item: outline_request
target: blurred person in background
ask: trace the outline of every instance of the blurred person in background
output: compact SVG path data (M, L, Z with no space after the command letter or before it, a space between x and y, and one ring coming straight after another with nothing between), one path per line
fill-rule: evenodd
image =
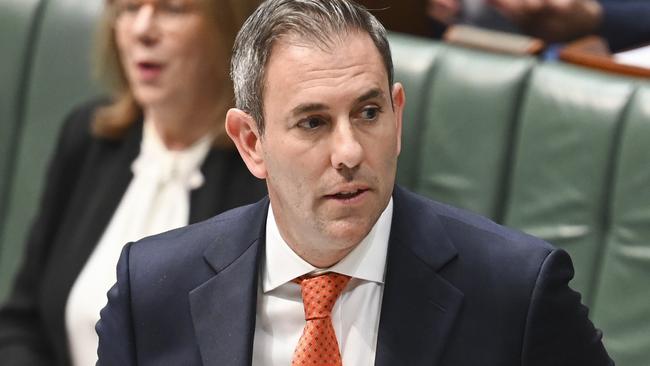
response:
M5 366L30 365L96 365L97 336L94 328L106 299L106 292L115 281L115 264L124 243L199 221L231 208L255 201L266 193L264 183L251 175L224 131L224 117L234 97L228 74L230 53L235 36L240 26L259 1L255 0L107 0L100 26L97 51L98 68L113 91L112 99L87 103L71 113L64 125L49 170L38 213L31 229L23 262L8 300L0 310L0 361Z
M604 38L614 52L646 43L650 41L650 2L642 0L470 0L428 0L426 13L439 25L446 26L451 24L460 23L496 30L515 33L523 33L540 38L549 43L571 41L586 35L596 34Z

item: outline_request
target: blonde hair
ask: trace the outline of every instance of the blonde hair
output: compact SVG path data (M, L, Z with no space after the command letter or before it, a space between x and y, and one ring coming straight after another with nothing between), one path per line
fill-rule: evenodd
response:
M117 15L117 6L114 0L107 0L97 29L94 56L95 72L96 76L108 89L112 95L111 103L97 109L92 124L92 131L94 135L111 139L119 139L123 138L132 125L142 116L142 109L136 100L131 90L124 70L121 63L114 29L114 25ZM215 47L220 53L217 57L223 57L223 65L228 65L234 40L239 29L246 19L260 2L260 0L199 0L208 18L212 20L215 26L214 41L220 43L220 47ZM228 147L233 146L225 131L223 119L227 110L233 103L233 95L232 86L229 82L227 66L223 70L219 70L222 75L216 75L217 79L223 82L223 96L220 102L214 102L219 121L215 121L214 142L215 146Z

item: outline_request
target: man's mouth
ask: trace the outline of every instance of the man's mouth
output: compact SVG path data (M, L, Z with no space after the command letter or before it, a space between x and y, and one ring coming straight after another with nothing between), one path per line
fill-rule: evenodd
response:
M361 195L368 190L366 189L355 189L357 190L349 191L344 191L338 192L334 194L329 195L326 197L341 200L348 200L353 199Z

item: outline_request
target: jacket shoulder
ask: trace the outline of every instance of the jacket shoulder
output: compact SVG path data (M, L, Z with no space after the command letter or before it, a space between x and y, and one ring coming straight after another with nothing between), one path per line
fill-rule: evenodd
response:
M405 201L405 205L419 216L418 221L424 223L439 220L446 234L449 235L453 242L462 246L464 244L485 245L484 243L489 242L493 245L499 245L507 249L515 250L518 248L528 250L539 250L547 255L551 251L557 248L543 240L515 229L501 225L488 218L472 212L436 201L400 188L400 197Z
M137 272L140 279L148 278L151 280L165 274L173 274L177 278L181 279L187 276L201 278L214 274L214 269L207 265L204 257L207 251L217 251L221 257L228 257L235 256L252 242L260 238L264 230L264 222L260 219L265 216L269 201L265 198L257 203L232 209L206 220L184 227L141 239L133 244L130 250L129 265L131 273Z
M407 191L397 195L395 215L409 212L417 216L408 220L400 219L395 228L408 238L405 242L416 243L412 245L418 256L433 264L444 253L453 253L445 263L436 267L440 269L440 274L457 287L468 294L475 288L477 279L487 288L492 288L505 298L519 294L521 301L527 301L545 262L552 253L560 251L547 242L517 230L500 225L486 218L471 212L440 203ZM567 268L573 276L573 270L569 260ZM398 203L402 208L397 208Z

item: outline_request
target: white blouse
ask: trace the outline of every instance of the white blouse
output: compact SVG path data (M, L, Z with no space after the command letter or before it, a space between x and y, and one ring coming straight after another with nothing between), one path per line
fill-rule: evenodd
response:
M187 149L176 151L168 150L165 146L152 123L145 120L140 153L131 166L133 178L103 234L72 287L67 301L65 313L65 322L72 364L76 366L96 365L97 357L98 337L95 331L95 325L99 318L100 311L105 305L107 301L106 293L116 281L116 264L124 244L147 236L187 225L189 221L190 191L201 186L204 181L200 168L211 146L212 136L205 136Z

